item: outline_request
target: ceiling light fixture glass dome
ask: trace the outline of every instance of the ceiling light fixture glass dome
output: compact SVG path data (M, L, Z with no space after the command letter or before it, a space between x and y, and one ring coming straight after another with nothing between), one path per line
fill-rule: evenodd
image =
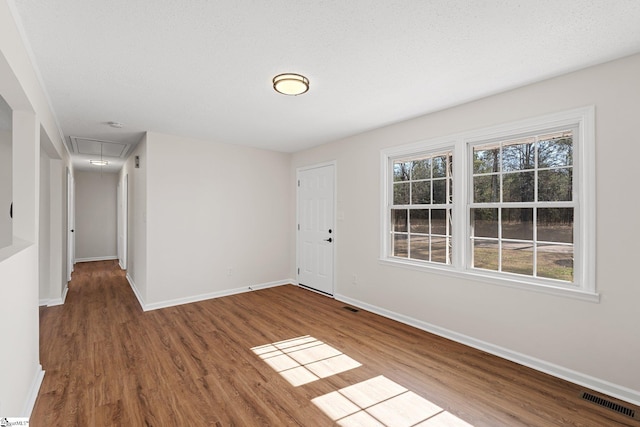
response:
M278 92L285 95L296 96L305 93L309 90L309 80L305 77L301 75L293 73L286 73L278 75L273 78L273 88Z

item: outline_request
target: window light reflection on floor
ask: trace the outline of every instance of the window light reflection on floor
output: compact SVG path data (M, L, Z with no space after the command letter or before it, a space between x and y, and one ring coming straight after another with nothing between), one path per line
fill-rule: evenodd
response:
M398 426L445 427L472 427L471 425L427 400L383 376L379 376L312 399L313 403L339 425L348 427L357 426L372 426L394 427Z
M334 348L310 336L306 335L301 337L260 346L251 349L256 354L291 384L296 387L305 384L359 367L361 364Z

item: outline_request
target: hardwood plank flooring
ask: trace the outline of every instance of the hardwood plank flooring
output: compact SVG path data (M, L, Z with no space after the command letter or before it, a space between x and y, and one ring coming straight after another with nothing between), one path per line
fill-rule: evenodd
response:
M354 313L344 309L343 303L294 286L283 286L143 313L116 261L77 264L64 306L41 308L41 362L46 373L31 419L31 426L314 426L345 425L366 418L360 425L491 426L640 426L639 421L580 399L583 388L558 379L362 310ZM361 366L331 375L321 373L318 380L295 386L285 379L286 374L340 370L337 361L353 360ZM280 374L270 365L282 362L294 363L321 351L340 354ZM306 336L318 339L291 350L258 347ZM355 395L364 391L363 399L373 399L377 393L384 396L375 405L368 403L354 409ZM422 404L443 408L434 415L414 414ZM366 388L372 381L387 381L382 389ZM401 395L384 395L397 388L404 390ZM638 412L637 407L611 399Z

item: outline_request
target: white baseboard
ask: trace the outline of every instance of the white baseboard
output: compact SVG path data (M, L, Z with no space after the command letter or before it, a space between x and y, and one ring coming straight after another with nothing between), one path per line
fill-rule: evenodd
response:
M45 371L43 370L41 365L38 365L36 372L27 396L27 399L24 405L21 417L30 418L32 412L43 380L44 379Z
M243 293L278 286L294 283L288 279L287 279L284 280L246 286L244 287L230 289L192 296L148 304L140 303L144 311L149 311L164 308L211 299Z
M145 303L136 286L133 280L127 271L126 278L128 282L129 282L130 286L140 305L143 310L143 311L147 311Z
M56 298L49 300L47 306L52 307L50 306L54 306L63 305L66 299L66 298L68 291L68 284L66 284L64 289L60 298Z
M117 256L106 256L104 257L95 257L81 258L77 258L75 259L75 263L88 262L101 261L114 260L118 260Z
M284 285L293 284L296 282L292 279L286 279L284 280L264 283L262 284L252 285L248 286L247 290L252 291L270 288Z
M335 299L394 320L454 341L486 352L559 378L625 401L635 405L640 405L640 391L635 390L603 380L551 363L480 340L400 314L342 295L336 294Z
M44 299L40 299L39 302L39 306L45 306L50 307L54 306L63 305L66 299L67 294L68 290L68 285L65 285L65 287L62 293L62 296L58 298Z

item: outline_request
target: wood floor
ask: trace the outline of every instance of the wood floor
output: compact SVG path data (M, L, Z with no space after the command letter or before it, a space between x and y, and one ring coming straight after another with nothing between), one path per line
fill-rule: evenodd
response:
M31 426L326 426L333 425L514 426L640 426L640 422L579 398L583 388L362 310L354 313L345 309L343 303L294 286L279 287L143 313L116 261L77 264L65 305L41 309L41 362L46 373L31 419ZM265 345L301 337L308 337L271 347Z

